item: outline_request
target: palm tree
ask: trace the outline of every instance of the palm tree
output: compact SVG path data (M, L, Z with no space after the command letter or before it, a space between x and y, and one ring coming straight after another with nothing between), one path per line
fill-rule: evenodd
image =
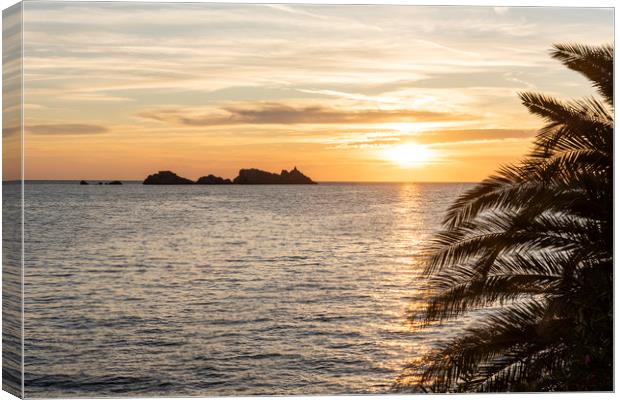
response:
M464 333L408 367L401 381L416 375L421 388L438 392L498 391L613 390L613 283L613 46L555 44L551 55L569 68L580 73L590 80L600 96L571 101L561 101L539 93L521 93L520 98L530 112L543 118L547 124L538 132L532 153L519 164L506 166L458 198L445 215L443 230L432 241L430 258L424 272L428 279L431 298L423 313L410 317L422 325L439 324L448 320L469 321Z

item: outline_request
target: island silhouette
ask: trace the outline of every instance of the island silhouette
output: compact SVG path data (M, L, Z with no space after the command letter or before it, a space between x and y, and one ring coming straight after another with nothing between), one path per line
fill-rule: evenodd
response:
M117 180L113 180L115 181L105 182L107 183L99 182L98 181L98 185L122 185L122 182ZM88 181L82 180L80 181L80 185L89 185L90 183Z
M193 184L206 185L239 184L246 185L269 184L317 184L312 179L302 173L295 167L290 171L282 170L280 174L269 172L254 168L240 170L238 176L232 180L216 176L211 174L201 177L195 182L189 179L179 176L171 171L160 171L147 177L142 183L146 185L189 185Z

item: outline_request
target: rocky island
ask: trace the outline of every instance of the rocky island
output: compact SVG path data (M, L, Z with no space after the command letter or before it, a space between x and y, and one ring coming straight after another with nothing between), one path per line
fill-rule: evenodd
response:
M181 177L170 171L159 171L158 173L150 175L143 181L143 184L148 185L177 185L194 184L194 182L189 179Z
M163 171L150 175L144 180L143 184L154 185L187 185L191 184L210 185L233 184L242 184L246 185L259 184L317 184L313 180L302 173L295 167L290 171L282 170L280 174L273 173L253 168L249 169L241 169L237 177L233 180L227 179L210 174L202 177L195 182L189 179L181 177L170 171Z
M204 176L199 178L196 182L196 184L205 185L211 185L226 184L230 184L233 182L229 179L226 179L210 174L208 176Z
M234 184L317 184L308 177L303 174L295 167L294 169L290 171L282 170L280 174L271 173L257 169L241 169L238 176L233 181Z

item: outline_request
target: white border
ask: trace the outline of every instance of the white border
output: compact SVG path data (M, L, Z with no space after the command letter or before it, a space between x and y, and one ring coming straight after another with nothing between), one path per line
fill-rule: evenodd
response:
M228 0L208 1L214 3L242 3L263 4L268 3L315 4L373 4L396 5L462 6L466 6L545 7L549 6L562 7L605 7L614 8L614 22L618 13L614 1L610 0L487 0L391 0L387 1L377 0L338 0L334 1L326 0L289 0L285 1L251 0L236 1ZM580 400L587 396L588 400L611 399L616 397L614 393L528 393L526 394L510 394L510 399L519 400L541 397L548 397L572 400ZM446 398L453 395L437 394L429 395L400 395L358 396L345 395L341 396L293 396L299 399L317 400L332 399L344 400L375 399L379 397L400 400L423 396ZM459 399L470 399L497 398L506 394L460 394ZM137 2L156 2L177 3L200 2L198 1L168 0L164 1L154 0L131 0ZM18 2L14 0L0 0L0 7L4 9ZM15 397L0 390L0 400L15 399ZM614 367L615 384L617 385L620 379L620 368ZM251 400L256 400L256 397L227 397L228 399ZM620 196L614 196L614 211L620 203ZM618 293L620 279L616 279L614 283L614 291ZM615 177L614 182L615 188L620 180L614 168ZM22 127L23 123L23 72L22 74ZM617 328L614 332L614 340L616 344L619 337ZM22 173L24 172L23 155L23 142L24 138L22 134ZM614 245L618 249L619 237L615 234ZM618 139L615 143L615 154L618 155ZM614 73L617 77L618 65L614 64ZM617 42L619 32L615 31L614 41ZM83 2L96 2L99 0L79 0ZM617 296L613 306L618 307ZM160 399L166 400L174 398L161 397ZM0 176L3 170L0 162ZM614 218L614 232L617 226ZM105 0L121 2L123 0ZM24 255L22 243L22 261ZM22 293L23 291L23 275L22 277ZM23 292L22 294L22 309L23 307ZM22 333L22 348L23 346L23 331ZM23 224L22 226L22 241L23 237ZM197 399L195 396L189 399ZM615 328L618 323L614 323Z

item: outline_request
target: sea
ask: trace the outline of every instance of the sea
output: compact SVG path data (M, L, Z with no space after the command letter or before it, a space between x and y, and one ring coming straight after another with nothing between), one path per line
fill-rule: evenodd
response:
M25 396L32 397L222 396L392 393L405 365L440 342L449 326L415 329L407 323L407 310L422 308L426 300L423 285L424 247L440 225L445 211L457 196L473 185L468 183L323 183L316 185L289 185L145 186L136 181L117 186L40 181L24 183L24 295Z

